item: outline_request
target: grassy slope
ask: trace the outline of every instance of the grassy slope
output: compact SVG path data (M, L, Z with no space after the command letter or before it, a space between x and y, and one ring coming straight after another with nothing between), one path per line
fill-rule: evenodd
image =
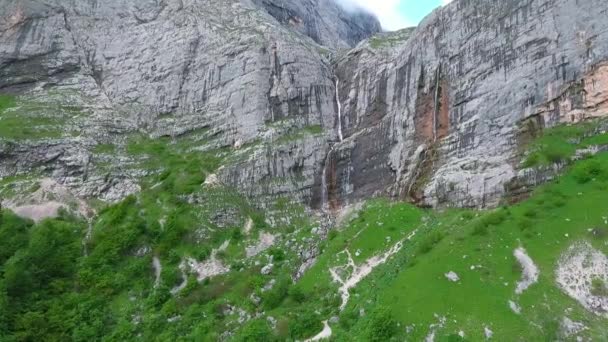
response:
M575 241L587 240L604 253L608 253L608 240L594 237L588 231L592 228L608 229L604 221L608 214L608 164L608 154L604 153L576 163L567 173L556 181L536 190L528 201L492 212L425 212L426 219L415 239L388 263L380 267L354 290L353 298L341 316L341 325L334 329L337 339L365 339L366 319L355 319L360 311L371 312L379 307L389 308L398 327L395 334L403 336L406 325L413 329L407 337L413 340L422 340L429 332L429 325L439 323L438 317L445 317L447 322L435 333L438 340L456 339L459 331L464 331L468 340L480 340L484 338L484 326L489 327L497 340L552 340L558 337L559 323L565 315L590 327L585 335L597 341L608 338L607 321L585 311L579 304L564 294L556 287L554 271L560 254ZM340 248L328 248L317 266L310 271L301 282L307 288L321 288L328 279L327 264L343 263L334 256L361 224L355 219L337 238ZM514 293L521 272L513 254L514 249L521 246L525 248L541 271L539 282L519 296ZM396 206L384 204L385 209L375 209L385 214L358 236L378 233L380 223L411 227L411 223L390 208ZM553 148L552 144L566 145L571 157L575 148L605 141L604 135L569 142L555 139L560 134L550 131L540 139L545 147ZM449 282L444 275L450 271L456 272L462 278L458 283ZM515 314L508 306L510 299L522 307L522 315ZM371 244L379 252L387 248L371 239L359 238L365 243ZM579 129L559 127L558 131Z
M0 140L19 141L59 138L67 136L75 136L80 134L76 128L70 126L74 119L83 114L80 108L62 105L50 102L46 103L21 99L8 95L0 95Z
M87 223L65 216L35 226L6 213L0 225L0 236L14 236L0 242L6 252L0 261L0 336L8 341L46 338L50 340L125 340L216 340L224 331L235 331L234 341L296 340L311 336L321 330L321 321L337 315L341 323L332 325L335 340L421 340L429 333L429 325L438 323L438 316L447 319L436 335L438 341L459 340L455 334L462 330L470 341L482 340L484 325L493 330L495 340L555 340L559 322L566 311L569 318L591 327L585 334L596 341L608 338L606 321L590 314L554 286L554 270L559 255L575 241L586 240L607 254L607 239L589 235L588 228L608 228L603 219L608 215L608 152L576 163L560 179L536 190L530 199L517 205L488 212L453 210L438 212L416 208L408 204L374 200L321 243L321 254L315 264L296 285L289 280L298 265L299 257L284 245L290 240L298 244L314 244L313 220L299 207L281 199L264 214L231 189L200 187L205 178L230 157L227 150L200 152L193 148L195 142L133 138L124 150L151 173L142 182L142 193L102 210L93 225L93 238L87 247L89 255L56 260L71 272L42 274L41 282L34 275L30 284L19 281L28 275L28 259L44 259L32 241L58 238L34 233L62 229L65 246L72 254L75 241L80 245ZM351 299L345 310L339 313L340 297L327 269L344 263L344 258L335 256L347 247L358 264L387 250L415 229L419 233L385 264L378 267L351 292ZM229 248L221 257L233 271L200 284L192 279L180 294L172 297L168 291L182 279L177 267L181 258L189 256L202 260L227 239L232 240ZM541 270L540 281L518 297L513 293L521 272L513 256L513 249L523 245ZM271 231L281 238L278 246L252 260L242 260L245 247L254 241L260 231ZM152 256L160 257L163 267L161 287L153 289ZM252 316L262 311L266 314L245 324L238 322L238 314L227 313L232 305ZM235 218L228 227L218 228L215 213L224 210L234 213ZM603 135L566 142L577 147L605 141ZM549 130L534 146L564 146L562 139L548 140ZM243 237L241 227L249 216L256 222L252 236ZM260 268L268 262L267 255L273 255L275 270L269 275L260 275ZM522 306L522 315L517 315L508 308L509 299ZM443 275L453 270L462 280L453 284ZM136 250L148 245L152 252L138 258ZM277 282L270 291L262 290L273 278ZM268 323L267 315L277 320L274 331ZM259 307L250 299L252 295L262 298ZM191 203L188 198L199 198L201 203ZM269 217L277 224L268 228ZM202 231L212 232L202 237L197 234ZM11 298L12 306L4 298Z

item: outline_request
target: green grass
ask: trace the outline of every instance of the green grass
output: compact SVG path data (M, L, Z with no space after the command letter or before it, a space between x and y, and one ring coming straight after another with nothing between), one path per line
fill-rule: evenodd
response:
M422 340L429 332L429 325L437 322L436 314L447 318L445 327L439 330L437 336L444 339L463 330L469 340L482 340L485 324L492 329L496 340L543 340L556 335L559 322L569 307L568 316L572 319L584 321L591 329L585 334L592 339L602 339L607 336L606 321L585 311L581 306L558 289L554 280L555 266L560 256L569 246L578 241L588 240L604 253L608 252L606 237L599 233L592 236L588 231L589 227L606 227L602 218L608 215L608 209L603 205L608 199L608 183L605 178L591 177L581 184L579 172L592 174L608 171L608 154L601 154L589 160L596 165L592 168L585 167L585 163L575 164L571 170L557 181L537 189L529 200L508 208L482 213L476 218L456 212L426 213L431 216L425 231L390 262L379 268L353 291L358 299L352 300L344 315L362 309L369 311L376 307L388 307L402 326L414 325L410 340ZM521 272L513 256L513 250L520 246L524 246L541 271L540 280L520 296L515 295L514 289ZM517 315L509 309L508 300L515 300L523 309L522 315ZM457 283L449 282L443 274L455 271L462 279ZM356 324L347 330L364 329ZM603 293L600 286L595 284L596 291Z
M599 278L595 278L592 280L591 289L591 293L596 296L604 297L608 297L608 283L604 280Z
M300 282L303 290L307 292L315 291L320 284L330 284L329 267L335 266L338 261L335 256L342 251L348 249L356 262L360 263L370 257L382 252L413 231L420 223L423 211L410 205L402 203L391 203L385 200L370 201L366 206L353 220L349 225L339 232L335 238L328 241L324 249L323 255Z
M3 210L0 217L0 333L18 340L147 340L154 341L177 340L216 341L224 331L234 332L232 340L303 340L321 331L321 321L339 315L339 322L332 325L335 341L422 341L429 333L429 326L445 320L436 330L436 341L458 341L457 333L464 330L467 341L484 340L484 327L490 327L496 341L544 341L565 340L559 333L559 323L564 315L589 327L582 334L586 339L602 341L608 339L607 319L589 313L555 285L555 269L560 256L573 244L585 240L604 253L608 253L608 206L608 152L570 163L564 175L534 191L527 201L493 210L477 211L455 209L435 211L382 199L371 200L329 233L325 242L311 230L320 226L312 214L301 205L286 199L277 199L262 211L233 188L203 186L204 179L228 159L229 150L201 151L202 142L189 139L150 139L135 135L124 148L140 167L149 168L150 173L142 179L142 191L118 203L103 207L93 222L93 234L83 255L82 239L88 224L68 215L36 224ZM354 287L345 311L339 311L341 300L328 268L345 264L344 250L348 250L358 266L385 252L401 240L403 248ZM226 240L231 240L228 249L219 256L232 271L200 283L190 276L186 288L174 297L169 290L182 280L178 265L185 256L203 261ZM523 246L540 269L540 280L519 296L514 293L522 272L512 252ZM276 234L279 244L249 261L244 259L245 247L256 241L261 231ZM578 138L571 145L597 144L601 139L570 127L544 133L557 139ZM302 260L298 252L319 244L317 262L295 285L291 280ZM0 189L19 191L35 186L29 178L0 179ZM158 257L163 265L160 286L155 289L151 258ZM591 288L596 295L606 296L606 280L594 279ZM268 276L259 271L268 261L272 255L275 270ZM255 222L251 235L245 235L241 229L249 217ZM522 314L517 316L508 306L511 299L521 306ZM228 308L242 309L252 320L239 323L239 313ZM451 283L444 275L453 270L461 279ZM277 320L274 330L266 319L269 315ZM149 253L140 256L141 247L149 247ZM257 305L251 298L258 296L262 300ZM273 288L261 290L274 280ZM403 241L415 231L411 240ZM99 149L110 151L104 144Z
M540 136L535 139L530 145L526 147L528 154L523 163L524 167L532 167L546 165L550 165L556 163L566 163L570 162L576 151L593 145L603 145L608 144L608 134L598 132L599 129L606 121L599 119L573 125L569 125L563 124L540 132Z
M0 95L0 113L4 111L6 109L11 108L15 106L16 100L14 96L6 95Z
M317 136L322 134L324 129L319 125L313 125L311 126L307 126L301 129L299 129L284 135L277 139L275 143L282 144L299 140L303 139L310 136Z
M372 49L380 49L384 48L391 47L402 44L404 41L408 40L415 29L415 26L410 28L406 28L395 32L384 33L374 36L369 39L369 44Z
M93 149L93 153L98 154L110 154L115 152L116 150L116 146L113 144L97 144Z
M14 96L0 95L0 139L15 141L29 140L52 139L59 138L65 135L73 135L78 133L67 130L67 125L71 119L81 114L80 109L74 107L41 103L29 100L18 99Z

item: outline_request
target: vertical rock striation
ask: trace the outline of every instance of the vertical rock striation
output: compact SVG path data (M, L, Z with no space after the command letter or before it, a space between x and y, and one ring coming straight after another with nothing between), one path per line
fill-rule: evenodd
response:
M425 204L479 207L497 205L505 191L504 184L516 175L517 162L515 156L518 144L518 129L525 120L540 120L544 126L580 120L585 117L606 115L607 87L604 79L608 57L608 22L604 19L608 11L608 2L596 0L515 0L511 1L459 0L433 12L415 30L371 39L341 57L335 72L341 76L341 93L345 94L343 110L345 137L337 172L345 200L366 197L378 191L403 198L408 197Z
M313 207L335 207L372 196L385 195L434 206L449 205L472 207L496 206L505 192L505 185L517 175L518 162L516 157L520 128L531 122L536 128L608 114L608 3L602 0L458 0L433 12L416 28L377 35L358 43L381 29L378 21L366 13L346 11L330 0L146 0L140 1L0 0L0 93L18 95L19 105L12 111L34 116L58 117L77 107L79 112L63 130L80 134L62 134L45 139L18 141L0 138L0 177L39 171L79 190L80 195L117 199L125 194L118 189L137 189L135 179L148 171L132 168L127 158L114 157L110 174L100 174L93 162L97 143L123 143L135 134L176 139L194 136L198 139L193 151L228 147L236 155L218 171L217 179L259 199L290 196ZM32 102L46 104L32 112L26 104Z

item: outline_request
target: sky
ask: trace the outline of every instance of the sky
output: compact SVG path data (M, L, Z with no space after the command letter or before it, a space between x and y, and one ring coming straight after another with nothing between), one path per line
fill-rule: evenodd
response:
M336 0L348 8L355 6L363 8L373 13L377 16L385 30L395 30L416 25L428 14L437 7L451 2L451 0Z

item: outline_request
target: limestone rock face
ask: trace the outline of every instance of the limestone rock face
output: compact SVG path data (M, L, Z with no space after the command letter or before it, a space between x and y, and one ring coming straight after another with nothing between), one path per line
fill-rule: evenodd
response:
M81 196L117 200L137 190L137 179L150 171L137 168L127 155L107 153L101 160L106 169L98 168L100 158L94 151L99 144L122 144L134 135L171 138L196 137L195 150L230 149L234 156L216 172L214 183L235 186L247 195L261 199L288 196L317 208L335 208L380 194L434 206L450 205L473 207L495 206L519 174L516 152L523 130L608 114L608 2L601 0L457 0L433 12L417 28L382 34L360 41L381 30L377 20L365 13L346 11L330 0L113 0L105 1L53 0L0 0L0 93L18 95L17 105L9 114L52 119L63 131L21 141L0 138L0 177L37 172L52 177Z
M336 146L336 171L337 197L343 201L368 196L378 191L403 198L408 197L429 205L453 205L469 207L496 205L505 191L505 183L517 175L516 154L521 126L530 120L543 126L579 120L586 116L607 115L606 60L608 56L608 21L604 19L608 10L608 2L597 0L501 1L461 0L432 12L412 34L371 39L346 54L338 61L336 74L340 79L344 141Z
M348 48L352 47L362 40L382 30L377 19L371 15L358 9L346 10L340 6L333 0L252 0L254 4L264 9L277 20L293 29L310 37L318 43L329 47Z
M178 138L187 134L205 132L200 139L213 138L213 147L240 146L256 140L273 141L273 134L281 134L312 126L325 127L334 116L335 105L331 67L328 59L331 49L350 46L380 30L377 19L365 14L346 12L329 0L300 2L233 0L190 0L142 1L112 0L103 2L67 0L0 0L0 93L19 95L29 101L44 101L54 94L62 94L61 104L79 107L85 116L70 121L81 134L78 139L64 136L58 139L3 143L0 150L4 157L0 165L0 177L25 173L41 167L66 183L82 186L81 192L91 196L103 196L107 186L99 186L99 177L89 173L90 148L99 143L120 141L131 134L142 133L152 137L169 136ZM256 185L244 177L249 170L255 180L299 175L300 183L310 187L323 157L326 146L320 138L312 145L296 144L287 154L268 148L261 153L268 164L283 164L288 171L246 164L238 167L244 172L238 176L228 171L219 177L245 190ZM109 178L136 177L131 170L122 170L123 160L111 160L115 166ZM39 116L57 117L59 109L48 107ZM278 15L279 5L294 16L286 19ZM316 19L317 12L327 16L338 16L340 20ZM277 122L283 122L280 132L267 127Z

